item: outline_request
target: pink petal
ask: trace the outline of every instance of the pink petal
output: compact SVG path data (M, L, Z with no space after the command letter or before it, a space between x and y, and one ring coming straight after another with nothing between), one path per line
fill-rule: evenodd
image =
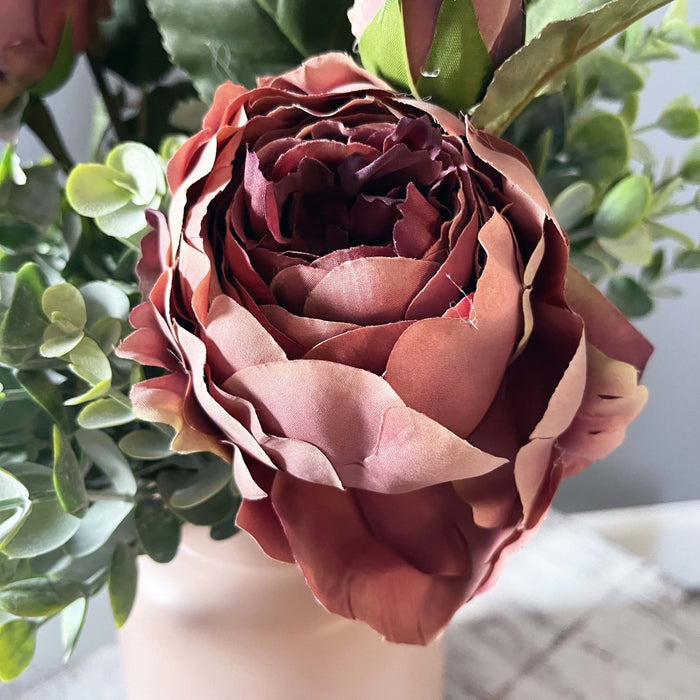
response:
M330 271L309 293L304 308L304 315L330 320L369 325L378 325L401 320L410 302L437 270L437 265L427 261L399 258L372 257L362 258L344 263Z
M405 257L421 258L438 237L441 217L434 207L426 200L413 183L408 183L405 202L397 206L403 217L395 224L393 232L394 244L399 255Z
M312 290L329 274L326 270L315 268L305 265L294 265L283 269L275 275L270 285L271 290L280 305L292 313L299 315L313 315L304 313L305 305ZM332 320L344 320L342 319L328 319Z

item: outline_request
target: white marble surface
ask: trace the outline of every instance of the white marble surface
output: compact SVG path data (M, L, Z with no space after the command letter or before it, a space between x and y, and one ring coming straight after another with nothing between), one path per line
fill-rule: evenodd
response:
M552 515L529 546L513 557L496 587L471 603L457 615L448 632L445 700L692 700L700 696L700 600L662 576L650 564L608 542L565 517ZM11 684L0 688L0 698L10 700L125 700L126 693L119 665L119 652L115 645L106 645L31 688L13 694Z

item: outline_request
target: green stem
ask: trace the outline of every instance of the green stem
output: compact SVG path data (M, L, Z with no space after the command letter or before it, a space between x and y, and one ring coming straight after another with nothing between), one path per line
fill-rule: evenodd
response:
M88 55L88 61L97 87L99 91L106 109L113 128L119 141L126 141L127 137L122 120L121 121L120 111L114 96L110 91L107 85L102 68L95 58Z
M39 98L31 97L24 113L24 122L41 141L63 170L67 173L74 167L74 163L67 150L60 136L53 118L43 101Z

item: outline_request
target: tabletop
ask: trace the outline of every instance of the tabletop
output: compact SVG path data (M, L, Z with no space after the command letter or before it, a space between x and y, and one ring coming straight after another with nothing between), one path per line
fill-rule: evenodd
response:
M552 513L528 546L511 558L497 586L462 608L448 629L444 700L692 700L700 697L700 597L664 577L649 563L613 545L566 516ZM1 695L16 700L126 700L117 645L106 645L18 695Z

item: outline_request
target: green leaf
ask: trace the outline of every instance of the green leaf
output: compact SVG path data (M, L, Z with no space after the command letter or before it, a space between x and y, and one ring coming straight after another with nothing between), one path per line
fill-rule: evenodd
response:
M0 363L21 369L32 364L42 340L46 324L41 307L41 298L46 285L40 269L32 262L21 267L16 276L15 286L9 307L0 325Z
M62 283L52 286L45 290L42 296L42 308L47 318L67 333L81 329L85 326L87 319L85 303L78 289L67 283Z
M16 375L19 382L34 402L42 408L52 420L67 433L69 429L66 413L62 403L62 399L59 387L52 380L50 375L45 370L22 370Z
M694 184L700 184L700 143L695 143L683 159L679 173L683 179Z
M79 517L85 514L89 504L82 470L69 441L61 432L58 426L54 425L53 432L53 446L54 456L53 479L54 487L59 501L66 512Z
M122 323L119 319L108 317L102 317L93 324L89 329L89 334L95 341L103 352L107 355L112 353L122 335L123 328Z
M438 104L452 111L467 110L480 100L493 73L493 65L480 32L472 0L454 0L448 3L442 3L437 22L434 37L423 67L415 82L418 95L431 98ZM384 36L381 41L389 44Z
M84 623L87 610L87 598L83 597L75 600L64 609L61 614L61 639L64 650L63 661L65 664L71 657Z
M690 270L700 269L700 249L695 249L693 250L682 250L677 255L674 262L675 269Z
M626 96L622 108L620 112L620 116L627 125L630 129L635 123L638 115L640 102L638 93L633 93Z
M645 226L641 225L619 237L613 238L606 238L602 237L598 239L598 243L605 252L622 262L629 263L636 266L645 267L651 263L653 254L652 247L652 238Z
M159 501L151 500L143 500L138 503L135 510L135 521L139 539L146 553L155 561L159 563L168 563L175 557L179 544L181 527L180 520Z
M169 505L178 509L187 509L202 504L228 486L232 480L232 473L231 466L222 460L209 465L191 476L186 486L175 490L169 499Z
M131 202L138 206L149 206L157 195L162 196L166 191L165 176L162 163L157 154L143 144L136 142L123 142L110 151L105 161L106 166L128 175L133 184L129 189L132 193Z
M56 325L52 324L46 327L43 336L43 342L39 349L40 354L46 358L54 358L61 357L69 353L81 342L84 337L84 332L81 330L66 332Z
M101 398L87 405L80 413L77 418L77 423L83 428L93 430L97 430L122 425L130 422L134 420L133 410L121 402L111 398Z
M135 430L124 436L119 442L119 448L126 454L135 459L144 460L158 460L167 457L173 453L170 447L172 440L172 436L163 434L162 432L154 430Z
M601 53L596 57L599 76L598 88L602 96L609 99L620 100L625 99L629 94L638 92L644 85L644 79L638 70L611 53Z
M56 164L32 166L26 170L26 184L22 185L10 184L9 189L9 196L7 204L7 213L11 214L44 230L54 223L60 212L61 196L57 176L59 169Z
M37 624L29 621L19 619L6 622L0 626L0 681L9 682L16 678L28 667L32 660L35 652Z
M631 318L644 316L650 312L653 308L653 301L646 290L633 279L626 276L612 278L608 287L608 297L624 315Z
M41 578L34 578L11 583L0 589L0 609L19 617L44 617L54 615L81 596L83 590L81 585L72 581L64 581Z
M567 137L566 149L572 165L580 171L582 178L593 182L610 181L619 176L626 168L629 156L629 140L626 125L619 116L607 113L597 112L581 118L571 124Z
M79 521L80 525L72 537L65 545L65 550L71 557L82 558L93 554L109 541L131 512L134 506L133 502L114 500L96 501L89 509L84 517Z
M657 123L659 127L671 135L680 138L694 138L700 134L700 113L695 107L691 99L688 95L683 95L676 98L670 102L661 115Z
M497 70L482 102L474 113L472 120L477 128L482 128L499 135L524 108L550 81L556 77L569 65L648 13L666 4L670 0L641 0L631 3L627 0L612 0L601 7L579 16L550 24L533 40L514 54Z
M636 227L645 217L651 202L651 187L649 181L645 176L631 174L616 184L604 197L593 221L593 226L600 237L619 238Z
M199 0L195 5L189 0L147 0L148 6L159 27L166 48L175 63L190 76L203 99L209 104L216 87L228 79L252 87L259 75L274 75L296 66L305 58L331 49L350 50L352 39L346 13L352 1L322 2L310 0Z
M552 205L553 210L558 221L561 226L565 231L573 229L578 224L591 212L591 208L595 198L595 189L590 183L583 181L578 181L567 187L557 196Z
M675 241L685 248L691 249L695 248L695 243L690 237L674 228L652 221L647 221L646 225L651 235L654 240L670 239Z
M12 537L3 547L3 552L10 558L30 558L49 553L66 543L76 532L82 520L64 512L54 491L52 470L36 465L28 465L16 471L16 475L27 488L33 502L30 510L18 529Z
M665 256L663 249L658 249L653 254L652 259L642 271L642 281L648 284L658 281L661 278L663 271Z
M108 215L117 211L131 201L132 194L130 190L126 188L125 175L117 170L98 163L78 164L71 172L66 183L66 196L72 208L81 215L91 218Z
M85 284L80 287L80 292L85 303L88 324L92 324L105 317L126 321L130 310L130 304L127 295L113 283L101 280L97 280Z
M84 337L81 341L69 354L70 362L69 367L71 371L98 391L90 391L80 396L67 401L67 405L74 405L97 397L106 392L110 386L112 375L110 363L104 353L94 340Z
M652 203L649 212L650 216L663 216L669 207L673 207L673 201L674 197L683 187L683 180L679 177L675 177L670 180L660 188L654 192Z
M135 599L137 584L137 570L135 556L132 549L123 543L119 543L115 548L109 570L108 588L111 606L115 624L117 628L121 628L127 620Z
M128 496L134 496L137 491L137 484L130 466L114 440L105 433L99 430L93 430L79 429L76 434L77 441L84 453L109 479L113 485L116 492Z
M113 0L111 17L101 23L101 33L104 38L107 49L104 59L104 65L133 84L138 86L156 82L172 68L169 58L162 46L159 32L143 0Z
M0 469L0 550L3 545L12 538L22 524L30 510L31 505L28 490L15 476L8 472Z

